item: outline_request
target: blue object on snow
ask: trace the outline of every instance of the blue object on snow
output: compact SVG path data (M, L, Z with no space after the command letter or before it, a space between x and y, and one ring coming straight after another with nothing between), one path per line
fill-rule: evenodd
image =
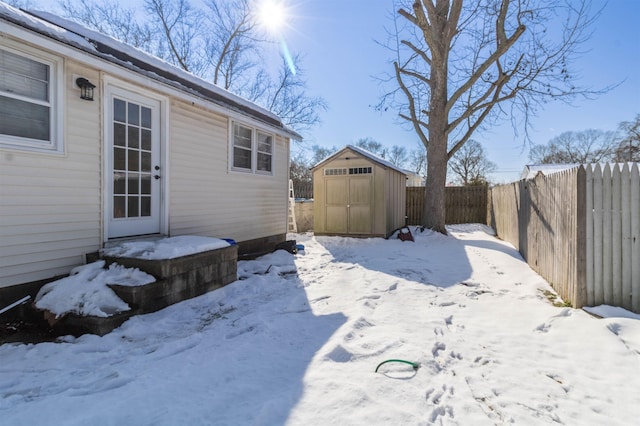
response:
M236 245L236 241L232 239L226 238L222 238L223 240L227 242L231 245Z
M305 248L304 245L300 244L297 244L296 247L297 251L304 251Z

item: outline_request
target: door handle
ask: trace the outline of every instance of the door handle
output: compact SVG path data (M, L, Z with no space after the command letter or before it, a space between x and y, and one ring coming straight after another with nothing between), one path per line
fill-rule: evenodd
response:
M154 175L154 177L153 175L154 179L158 180L159 178L160 180L160 175Z

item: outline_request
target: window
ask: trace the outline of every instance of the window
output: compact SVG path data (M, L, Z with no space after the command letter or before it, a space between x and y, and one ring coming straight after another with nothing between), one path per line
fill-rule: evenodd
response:
M370 167L358 167L356 168L349 168L349 173L350 175L359 174L371 174L372 172L372 168Z
M234 122L232 126L232 156L231 160L232 170L263 174L273 174L273 166L274 136L264 132L242 124Z
M233 142L234 146L233 151L233 168L252 170L252 140L253 130L249 128L236 123L234 126Z
M325 169L324 170L324 174L325 176L329 176L346 175L347 173L347 169L345 168L327 168Z
M62 151L60 138L57 132L59 128L55 118L57 85L56 74L58 64L54 59L48 60L37 57L21 52L0 48L0 147L21 148L29 150Z
M272 136L264 133L258 132L257 162L258 171L271 173L272 169L272 150L273 140Z

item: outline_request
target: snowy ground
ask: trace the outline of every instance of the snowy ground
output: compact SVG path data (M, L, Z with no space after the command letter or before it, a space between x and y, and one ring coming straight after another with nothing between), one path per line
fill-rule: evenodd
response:
M488 235L482 226L451 227L453 237L418 232L415 243L396 240L295 236L306 250L296 256L280 251L259 260L239 263L240 280L222 289L145 316L135 317L107 336L66 337L62 343L0 346L0 425L348 425L492 425L496 424L635 425L640 417L640 316L601 308L599 312L614 312L614 317L599 319L581 310L553 306L542 292L551 287L528 267L511 247ZM386 363L374 374L376 366L387 359L403 359L421 364L417 371L403 363Z

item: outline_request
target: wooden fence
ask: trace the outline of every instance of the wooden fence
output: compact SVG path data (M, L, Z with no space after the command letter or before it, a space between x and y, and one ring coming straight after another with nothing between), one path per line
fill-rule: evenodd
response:
M294 181L294 194L296 198L307 199L313 199L313 182L302 182Z
M446 202L445 220L446 224L471 223L487 223L487 211L488 189L486 186L468 186L466 187L445 187L445 204ZM420 225L422 222L422 216L424 207L425 187L407 187L406 206L407 225Z
M489 223L496 231L499 237L513 244L532 268L552 284L561 297L576 307L606 304L622 307L640 313L640 181L638 163L633 164L578 167L570 170L492 188L490 192Z

